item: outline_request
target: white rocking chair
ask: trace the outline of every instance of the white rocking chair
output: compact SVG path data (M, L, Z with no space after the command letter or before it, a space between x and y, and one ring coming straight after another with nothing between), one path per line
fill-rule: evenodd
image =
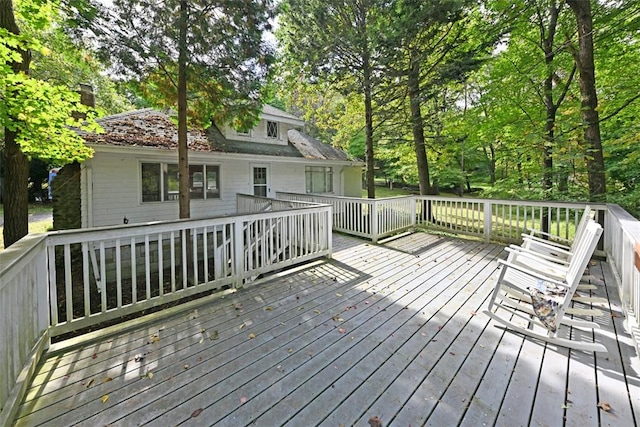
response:
M537 254L542 258L560 264L568 264L578 243L579 243L587 224L593 220L595 212L587 205L584 210L580 220L576 227L573 242L538 230L531 230L530 234L522 234L523 242L520 248L525 251L529 251ZM540 237L541 236L546 236L546 238Z
M498 260L502 265L502 269L487 309L486 314L514 331L551 343L578 350L607 352L606 347L599 343L563 338L560 334L566 325L582 329L595 329L600 326L594 322L572 318L570 307L584 270L589 262L602 233L602 228L597 222L587 221L583 234L578 242L567 267L541 260L538 256L527 253L511 251L507 261ZM511 262L517 255L519 262ZM522 262L528 258L530 263Z

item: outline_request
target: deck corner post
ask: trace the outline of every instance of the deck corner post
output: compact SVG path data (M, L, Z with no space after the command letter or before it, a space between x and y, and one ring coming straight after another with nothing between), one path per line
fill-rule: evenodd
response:
M492 203L489 201L483 201L484 209L483 207L484 217L484 234L483 232L485 242L489 243L491 238L492 218Z

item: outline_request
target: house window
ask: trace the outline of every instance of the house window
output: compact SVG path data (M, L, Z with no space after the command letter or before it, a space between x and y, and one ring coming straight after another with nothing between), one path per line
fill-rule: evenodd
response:
M162 184L161 177L161 164L142 163L142 186L141 184L142 191L142 202L155 202L161 200L161 188Z
M142 191L142 202L173 201L177 201L179 196L179 170L177 164L155 163L142 163L141 167ZM189 177L190 199L209 199L220 198L220 181L219 166L201 165L189 165Z
M271 121L267 121L267 137L277 139L278 137L278 123L276 122Z
M220 198L219 166L206 166L206 199L215 198Z
M316 166L306 166L305 170L306 186L306 193L329 193L333 192L333 172L332 167Z

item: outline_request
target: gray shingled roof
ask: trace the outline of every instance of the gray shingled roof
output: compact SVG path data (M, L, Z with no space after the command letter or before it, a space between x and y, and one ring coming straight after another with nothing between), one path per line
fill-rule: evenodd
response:
M145 109L118 114L97 120L104 129L104 133L98 134L80 133L88 143L99 145L132 146L166 149L177 149L177 127L167 114L153 109ZM318 160L332 160L349 161L346 153L330 146L297 130L288 130L288 145L260 143L231 140L226 138L215 125L205 131L197 130L190 130L188 134L188 143L191 150L257 155L313 159Z

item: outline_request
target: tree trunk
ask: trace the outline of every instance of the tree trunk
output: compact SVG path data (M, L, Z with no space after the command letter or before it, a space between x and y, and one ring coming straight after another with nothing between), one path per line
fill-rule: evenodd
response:
M188 152L187 129L187 28L188 6L187 0L180 0L179 37L178 84L178 149L179 189L179 218L190 218L190 197Z
M408 73L408 92L410 103L411 120L414 143L414 148L416 156L419 181L420 194L425 195L432 194L432 189L430 182L428 160L426 152L424 133L424 125L421 113L421 106L419 80L420 68L419 62L415 57L412 51L410 61L411 61Z
M365 50L363 57L363 64L365 104L365 111L366 151L366 161L367 169L366 173L367 189L368 198L375 198L375 160L373 144L373 127L372 88L370 62L369 53Z
M545 135L543 149L543 183L544 197L547 201L553 188L553 151L555 144L555 137L554 133L557 107L553 98L553 79L555 72L553 68L553 63L555 56L554 42L559 11L554 2L550 3L550 17L546 38L543 33L543 27L541 24L541 46L545 55L546 74L544 82L544 102L546 110Z
M3 193L4 207L4 225L3 236L5 248L11 245L28 234L28 188L29 162L27 157L22 152L17 140L18 132L5 128L4 133L4 189ZM0 28L3 28L16 35L21 33L16 23L11 0L1 0L0 5ZM19 50L22 60L11 64L12 71L17 74L21 72L28 75L31 57L29 51ZM11 118L14 122L18 120Z
M581 97L582 115L583 124L585 128L584 133L589 184L589 193L591 201L604 201L606 194L606 185L603 152L599 124L598 103L596 91L593 43L593 30L590 0L567 0L567 4L571 7L575 15L578 29L579 45L578 51L574 58L578 67Z

